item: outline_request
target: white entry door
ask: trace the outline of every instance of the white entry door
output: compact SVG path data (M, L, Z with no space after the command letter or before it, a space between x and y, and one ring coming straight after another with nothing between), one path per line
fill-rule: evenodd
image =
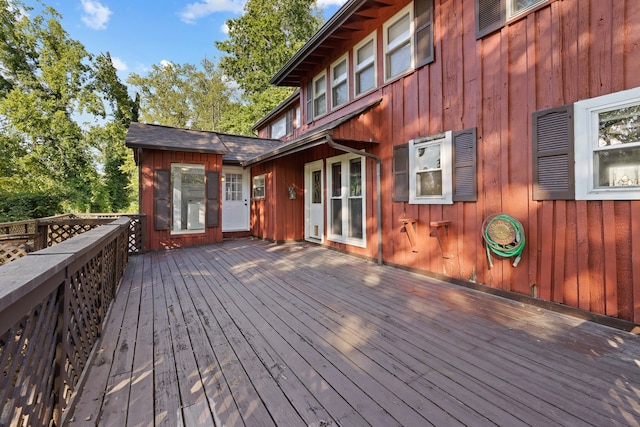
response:
M324 185L323 166L323 160L305 164L305 239L310 241L319 242L323 242L324 230L324 214L323 189Z
M222 231L245 231L249 230L249 214L250 210L249 201L250 196L249 175L249 170L245 170L240 167L223 167L223 176L222 215Z

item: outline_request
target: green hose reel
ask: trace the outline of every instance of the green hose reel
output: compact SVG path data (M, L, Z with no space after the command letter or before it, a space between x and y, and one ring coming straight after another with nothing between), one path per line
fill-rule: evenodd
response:
M489 215L483 222L482 227L482 234L486 244L486 250L490 268L493 267L491 252L502 257L516 257L512 265L516 268L521 259L521 255L525 245L525 234L521 223L514 218L504 213Z

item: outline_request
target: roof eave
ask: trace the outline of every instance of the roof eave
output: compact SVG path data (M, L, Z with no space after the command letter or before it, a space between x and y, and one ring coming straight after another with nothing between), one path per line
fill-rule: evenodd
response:
M369 0L349 0L327 21L319 31L312 36L309 40L281 69L271 78L270 83L279 86L297 86L297 84L290 84L293 82L285 82L288 75L295 68L307 59L308 56L323 42L329 37L350 18L353 13Z

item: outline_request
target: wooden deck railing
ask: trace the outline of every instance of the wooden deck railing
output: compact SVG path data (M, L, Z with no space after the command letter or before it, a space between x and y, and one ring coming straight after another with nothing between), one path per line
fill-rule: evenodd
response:
M82 385L84 370L102 330L102 325L127 263L130 227L130 218L123 217L71 239L21 258L0 268L0 426L60 426L64 420L65 409L70 403L73 392Z
M92 229L98 226L103 225L123 216L122 214L66 214L56 216L31 220L6 223L0 223L0 265L20 258L28 254L54 245ZM128 248L130 254L144 253L144 245L145 239L144 235L146 216L142 215L127 215L130 219L130 228Z

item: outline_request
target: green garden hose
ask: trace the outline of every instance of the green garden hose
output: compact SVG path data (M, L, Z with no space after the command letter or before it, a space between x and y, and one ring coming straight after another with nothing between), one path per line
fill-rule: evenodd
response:
M493 267L491 252L502 257L516 257L512 265L516 268L521 259L521 255L525 245L525 234L521 223L514 218L504 213L487 216L484 221L482 227L482 231L483 237L486 243L486 250L490 268Z

